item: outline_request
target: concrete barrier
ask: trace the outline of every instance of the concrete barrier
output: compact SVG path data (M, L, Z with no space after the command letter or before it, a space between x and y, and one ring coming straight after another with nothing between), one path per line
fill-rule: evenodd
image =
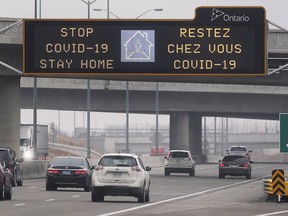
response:
M149 156L145 157L141 157L142 160L145 166L151 166L152 168L155 167L160 167L162 166L163 168L164 164L164 156Z
M46 173L47 167L47 165L52 161L44 160L39 160L35 161L24 161L23 164L23 178L25 179L40 178L44 178Z

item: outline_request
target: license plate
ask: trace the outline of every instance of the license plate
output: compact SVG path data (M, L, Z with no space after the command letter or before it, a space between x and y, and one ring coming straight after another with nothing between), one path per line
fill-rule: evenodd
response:
M239 165L231 165L228 167L239 167Z
M71 175L71 171L67 170L61 172L63 173L61 174L66 175Z
M113 173L113 177L118 178L116 177L121 177L121 173Z

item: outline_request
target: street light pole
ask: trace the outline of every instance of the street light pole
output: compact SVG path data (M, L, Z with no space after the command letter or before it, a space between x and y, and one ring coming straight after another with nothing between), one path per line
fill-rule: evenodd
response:
M126 153L129 153L129 83L130 82L126 81Z
M84 3L87 4L88 8L88 19L90 19L90 6L95 2L97 1L95 0L93 0L91 3L90 0L87 1L89 2L87 2L83 0L80 0Z
M33 159L36 159L36 155L37 139L37 78L35 75L34 79L33 94L33 140L32 144L33 150ZM39 0L35 0L35 17L33 18L37 19L37 1Z
M39 0L35 0L34 6L35 4L34 14L34 18L37 19L37 1Z
M156 152L156 156L160 155L159 154L158 148L159 146L159 134L158 127L159 129L158 122L159 106L159 95L158 86L158 82L156 82L156 133L155 142Z
M107 19L109 19L109 15L108 14L110 14L117 18L117 19L121 19L121 18L112 12L109 11L105 9L99 9L97 8L92 10L97 11L107 11L107 15Z
M92 10L97 11L106 11L107 13L107 17L109 20L109 14L110 14L119 19L121 19L119 16L109 10L109 0L107 0L108 4L107 2L107 9L102 9L96 8ZM135 18L136 19L138 19L147 13L151 11L163 11L163 9L150 9L146 11Z
M141 17L147 13L151 11L163 11L163 9L150 9L146 11L141 14L134 19L137 19Z
M109 19L110 7L109 0L107 0L107 19Z
M90 119L91 101L90 84L90 79L88 79L87 82L87 135L87 158L90 158L91 151L90 150ZM90 6L97 0L94 0L91 2L88 0L88 2L81 0L83 3L87 4L88 8L88 19L90 19Z

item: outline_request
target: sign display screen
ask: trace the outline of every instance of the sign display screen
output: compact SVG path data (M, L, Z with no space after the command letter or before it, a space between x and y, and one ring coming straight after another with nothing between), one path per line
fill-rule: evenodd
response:
M266 26L265 9L261 7L230 8L226 7L201 7L196 9L195 16L193 20L100 20L40 20L30 19L24 20L24 47L23 51L24 65L24 75L94 75L169 75L173 76L182 75L211 75L266 76Z

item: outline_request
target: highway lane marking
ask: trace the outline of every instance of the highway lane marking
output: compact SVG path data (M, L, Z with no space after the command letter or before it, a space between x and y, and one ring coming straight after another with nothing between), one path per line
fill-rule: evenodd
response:
M50 202L56 200L54 199L48 199L44 201Z
M266 176L264 176L249 180L244 180L246 181L239 182L210 189L194 193L178 197L168 199L152 203L146 204L139 206L121 210L108 213L101 214L95 216L109 216L126 213L128 212L137 210L161 204L186 198L188 198L216 191L223 189L229 188L235 186L246 184L251 182L261 180L264 178L268 177L268 175ZM259 216L266 216L264 215L256 215Z
M281 211L269 213L264 214L254 215L255 216L268 216L281 214L288 213L288 210L284 210L286 211Z
M38 187L36 186L31 186L28 188L32 189Z
M20 206L22 206L26 204L24 203L20 203L18 204L14 204L15 207Z
M81 196L79 195L76 195L72 196L72 198L77 198Z

